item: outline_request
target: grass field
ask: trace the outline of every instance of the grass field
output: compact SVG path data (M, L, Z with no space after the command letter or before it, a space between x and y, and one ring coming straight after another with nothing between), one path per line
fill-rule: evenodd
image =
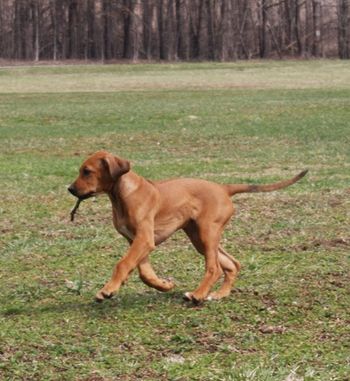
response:
M269 61L225 64L128 65L0 68L0 184L1 188L0 322L0 380L187 380L270 381L349 380L350 360L350 62L341 61L280 62ZM94 294L110 276L113 265L128 247L112 228L110 205L105 196L81 204L75 223L69 223L69 212L75 202L65 188L76 176L79 165L88 154L103 148L129 159L135 171L151 179L181 176L203 178L223 183L244 182L266 183L290 177L306 167L310 170L308 176L293 187L274 193L235 196L237 215L225 231L223 244L243 265L235 290L228 299L193 307L182 301L182 294L195 288L203 274L203 258L196 254L183 233L177 233L153 253L151 259L160 276L174 277L177 287L169 293L163 294L146 287L134 273L114 299L98 305L94 301Z

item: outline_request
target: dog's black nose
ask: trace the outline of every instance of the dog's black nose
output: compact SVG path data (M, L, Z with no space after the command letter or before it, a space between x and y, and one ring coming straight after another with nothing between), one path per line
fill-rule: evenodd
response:
M68 188L68 190L73 196L77 196L77 193L75 187L72 185L71 184Z

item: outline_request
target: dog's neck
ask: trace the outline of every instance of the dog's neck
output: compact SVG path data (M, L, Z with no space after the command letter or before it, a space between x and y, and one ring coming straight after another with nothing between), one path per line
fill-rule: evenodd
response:
M125 174L119 177L116 181L111 187L111 190L107 193L113 205L116 204L116 206L121 203L121 201L125 200L127 197L138 189L143 180L143 178L135 173L130 171Z

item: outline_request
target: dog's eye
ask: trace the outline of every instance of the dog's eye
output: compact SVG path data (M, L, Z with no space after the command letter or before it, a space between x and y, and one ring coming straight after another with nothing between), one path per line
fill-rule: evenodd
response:
M92 173L91 172L89 169L85 168L83 170L83 174L84 176L88 176Z

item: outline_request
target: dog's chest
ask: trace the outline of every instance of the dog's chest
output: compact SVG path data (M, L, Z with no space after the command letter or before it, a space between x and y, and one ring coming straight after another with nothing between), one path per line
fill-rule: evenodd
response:
M127 226L126 220L127 222L127 220L123 214L115 208L113 208L113 222L114 226L119 233L125 237L131 240L133 240L135 235L134 234Z
M135 239L134 238L134 234L125 226L127 225L120 225L118 226L117 227L117 231L124 236L130 239L131 240Z

